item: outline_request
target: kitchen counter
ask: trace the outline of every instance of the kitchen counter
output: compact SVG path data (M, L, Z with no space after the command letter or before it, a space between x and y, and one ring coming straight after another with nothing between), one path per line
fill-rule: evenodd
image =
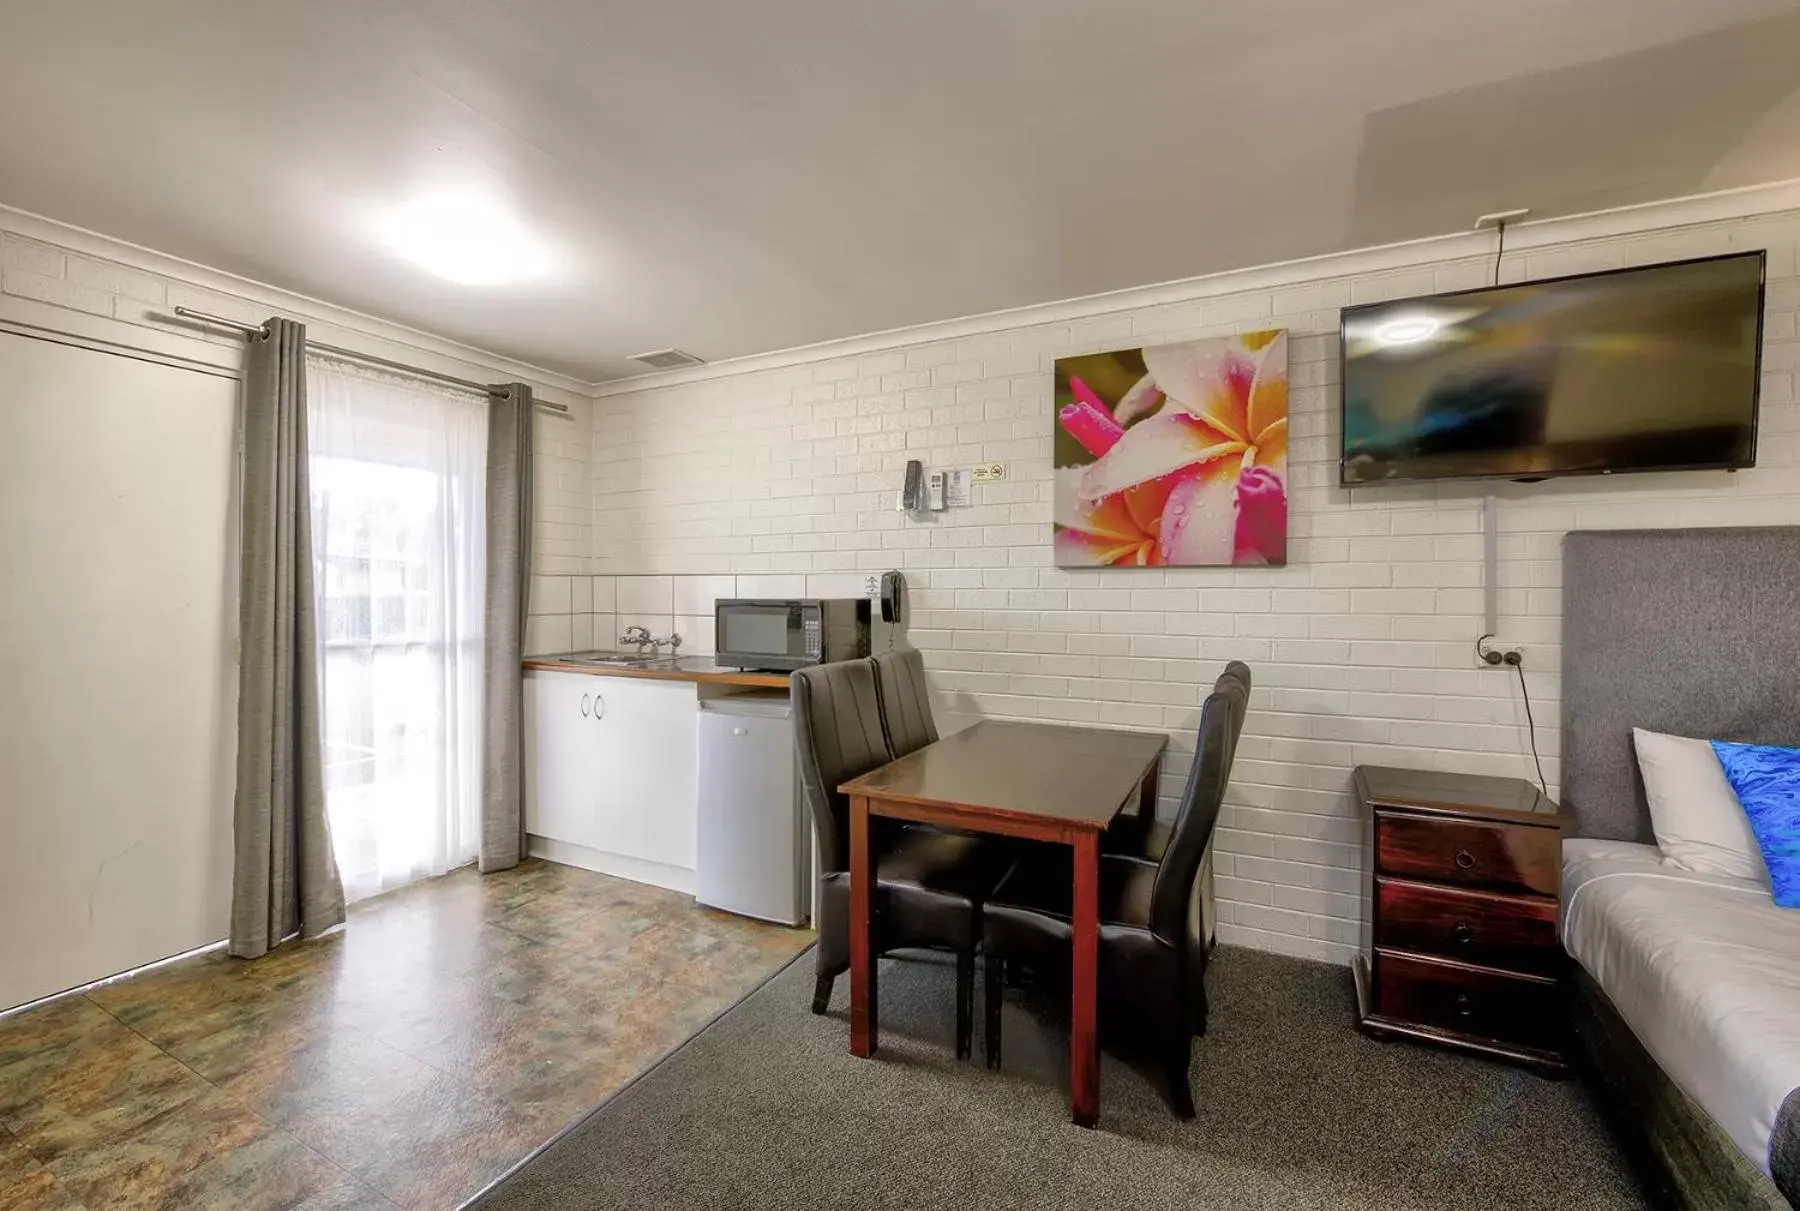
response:
M606 676L760 688L788 689L789 675L785 673L750 671L718 666L705 657L674 658L636 666L601 665L555 656L527 657L523 662L523 668Z

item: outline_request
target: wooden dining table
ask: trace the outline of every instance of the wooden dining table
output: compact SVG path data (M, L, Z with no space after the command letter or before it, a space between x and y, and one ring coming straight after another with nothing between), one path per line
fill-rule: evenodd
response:
M1147 818L1154 814L1161 760L1168 739L1160 733L985 720L841 785L850 800L850 917L851 1051L860 1058L874 1055L878 1041L876 952L870 937L874 879L869 818L882 816L954 829L1066 844L1073 850L1070 1070L1071 1119L1079 1125L1093 1127L1099 1113L1097 1018L1098 874L1101 837L1116 815L1133 801Z

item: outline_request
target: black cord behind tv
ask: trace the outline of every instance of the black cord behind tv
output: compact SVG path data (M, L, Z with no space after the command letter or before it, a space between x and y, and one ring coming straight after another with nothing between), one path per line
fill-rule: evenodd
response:
M1754 463L1760 373L1766 253L1758 251L1469 290L1345 308L1341 318L1340 483L1346 486L1447 479L1539 479L1556 476L1751 467Z

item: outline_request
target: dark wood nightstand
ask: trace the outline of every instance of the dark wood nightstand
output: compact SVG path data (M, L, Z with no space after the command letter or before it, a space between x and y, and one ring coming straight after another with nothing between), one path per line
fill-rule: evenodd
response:
M1562 835L1572 820L1534 786L1521 780L1362 765L1354 771L1354 785L1367 821L1371 868L1371 930L1354 970L1361 1028L1373 1035L1421 1040L1525 1064L1554 1076L1566 1071L1565 1043L1568 1026L1564 980L1565 958L1558 935Z

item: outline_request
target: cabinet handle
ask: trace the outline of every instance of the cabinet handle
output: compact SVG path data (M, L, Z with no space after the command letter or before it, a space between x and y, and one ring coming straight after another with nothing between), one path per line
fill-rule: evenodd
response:
M598 721L604 717L605 709L605 701L601 695L595 694L593 700L593 718Z
M583 694L580 704L580 708L581 714L585 717L589 715L589 694Z
M1475 858L1468 850L1458 849L1454 855L1454 862L1459 869L1468 870L1475 866Z
M1457 923L1451 931L1451 936L1454 941L1460 944L1466 944L1473 940L1473 931L1467 923Z

